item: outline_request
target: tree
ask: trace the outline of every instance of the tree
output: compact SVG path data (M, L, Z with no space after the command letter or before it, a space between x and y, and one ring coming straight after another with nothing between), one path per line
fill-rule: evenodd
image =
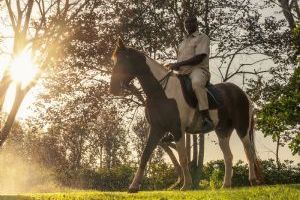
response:
M299 36L297 33L296 25L300 18L299 6L297 1L282 0L274 1L267 1L267 6L277 6L280 8L285 19L283 22L288 25L286 29L282 34L287 39L283 41L290 51L290 53L285 57L278 59L273 58L278 66L271 70L272 79L268 80L264 80L260 76L257 81L251 81L249 92L259 107L257 123L258 123L258 128L262 130L265 136L271 136L276 143L276 150L275 154L278 167L280 167L279 152L279 148L288 142L293 154L299 153L299 127L299 109L298 105L299 99L299 65L297 68L296 58L299 53L299 46L298 42ZM279 53L283 52L277 47ZM287 69L291 66L292 70Z
M29 0L25 2L17 0L14 5L11 0L5 0L6 13L8 14L11 26L6 28L12 28L13 36L13 47L11 53L11 59L12 61L25 51L30 51L31 55L37 59L37 63L39 67L39 71L31 81L27 85L22 85L19 81L16 85L16 96L11 110L4 124L1 128L0 135L0 146L2 146L6 139L10 131L18 110L25 96L28 92L36 83L43 71L49 68L53 65L60 52L61 43L68 42L67 38L72 34L72 30L68 25L87 5L89 1L86 0L82 2L63 2L59 0L49 2L42 0L39 1ZM4 72L0 85L0 107L2 111L4 97L9 86L13 80L9 71L10 66L8 66Z

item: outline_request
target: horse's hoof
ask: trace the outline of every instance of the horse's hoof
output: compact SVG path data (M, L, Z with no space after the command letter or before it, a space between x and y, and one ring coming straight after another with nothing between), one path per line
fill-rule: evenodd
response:
M140 189L135 187L131 187L128 189L128 193L137 193L139 190Z

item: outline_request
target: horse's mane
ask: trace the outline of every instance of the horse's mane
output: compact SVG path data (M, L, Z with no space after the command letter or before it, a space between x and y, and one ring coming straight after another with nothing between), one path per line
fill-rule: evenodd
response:
M145 53L132 47L125 47L125 48L122 52L130 54L134 54L138 56L141 56L147 58L152 62L157 65L161 68L166 71L168 71L168 69L166 68L160 63L149 56ZM113 53L112 55L112 59L115 59L117 55L119 50L117 49L119 48L116 48Z
M143 52L134 48L129 47L126 49L128 49L133 52L143 56L146 58L147 58L156 65L157 65L161 68L166 71L167 71L169 70L160 63L154 59L150 57L150 56Z

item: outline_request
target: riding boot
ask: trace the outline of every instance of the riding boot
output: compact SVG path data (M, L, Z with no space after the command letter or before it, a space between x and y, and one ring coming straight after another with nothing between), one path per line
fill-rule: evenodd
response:
M206 133L211 131L214 130L214 126L213 122L210 117L209 114L208 110L202 110L201 109L200 114L202 117L202 126L201 131L202 133Z

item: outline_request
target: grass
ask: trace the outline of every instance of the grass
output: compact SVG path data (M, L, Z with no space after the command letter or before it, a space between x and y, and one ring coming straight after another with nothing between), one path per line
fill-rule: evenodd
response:
M156 191L140 192L136 194L129 194L125 192L110 192L88 191L76 191L60 193L41 193L31 194L9 195L4 195L0 196L1 200L60 200L95 200L100 199L106 200L110 199L117 200L135 200L139 199L154 200L170 200L172 199L179 200L183 199L188 200L233 200L235 199L240 200L265 200L269 199L280 200L300 200L300 185L279 185L275 186L266 186L247 188L226 189L216 190L207 190L187 191L183 192L179 191Z

